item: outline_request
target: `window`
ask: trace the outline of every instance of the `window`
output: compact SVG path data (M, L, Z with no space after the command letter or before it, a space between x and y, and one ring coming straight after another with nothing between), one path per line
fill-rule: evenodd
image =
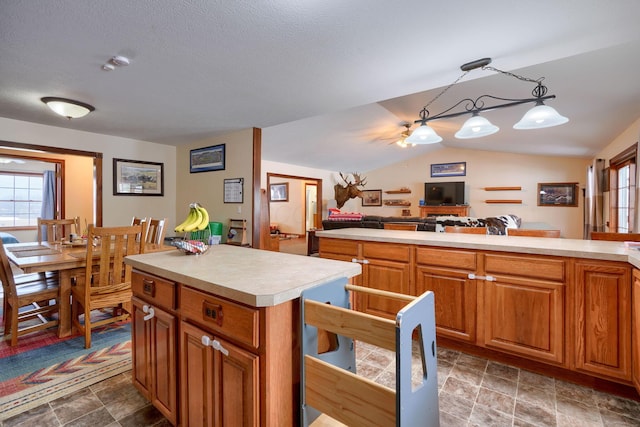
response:
M43 188L43 176L39 174L16 172L0 172L0 227L7 228L16 228L35 227L41 212Z
M634 145L610 160L611 177L610 190L610 230L614 232L625 233L635 232L634 227L635 219L636 167L636 154L637 146Z

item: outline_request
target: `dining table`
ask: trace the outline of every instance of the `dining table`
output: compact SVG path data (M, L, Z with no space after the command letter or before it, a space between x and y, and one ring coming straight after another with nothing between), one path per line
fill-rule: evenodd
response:
M59 312L58 337L65 337L71 335L72 331L71 324L71 289L73 278L83 272L87 264L86 256L87 252L86 240L75 242L33 242L13 243L4 245L9 261L26 274L50 272L58 272L60 292L59 299ZM174 246L151 243L146 243L144 247L144 253L174 250L178 249ZM97 262L99 257L93 258Z

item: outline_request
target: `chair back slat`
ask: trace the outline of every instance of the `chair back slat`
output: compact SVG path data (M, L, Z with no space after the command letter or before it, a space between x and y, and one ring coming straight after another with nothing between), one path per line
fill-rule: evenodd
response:
M155 219L157 218L150 218L148 222L147 238L146 241L148 243L158 244L162 244L164 240L166 234L166 230L167 218Z
M79 217L63 219L49 219L37 218L37 238L39 243L45 242L57 242L61 241L72 233L80 234L80 220ZM46 230L46 240L43 234L43 226Z

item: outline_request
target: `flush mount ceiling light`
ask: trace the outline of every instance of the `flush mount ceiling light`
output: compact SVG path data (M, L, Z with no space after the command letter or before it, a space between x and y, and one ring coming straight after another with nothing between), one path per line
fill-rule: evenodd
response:
M56 97L45 97L40 100L47 105L51 110L60 115L69 119L82 117L95 110L94 106L78 101Z
M454 136L460 139L478 138L499 132L499 128L480 115L481 112L515 106L530 103L535 103L534 107L527 111L521 120L512 127L516 129L537 129L560 125L569 122L568 118L561 116L554 108L544 105L544 101L555 98L555 95L547 95L547 87L542 84L544 77L535 80L488 66L491 62L491 58L484 58L464 64L460 67L464 73L455 81L444 89L428 103L423 108L419 113L420 119L414 121L421 125L404 141L415 144L430 144L442 141L441 137L426 123L430 121L457 117L468 114L472 116L465 122L460 130ZM431 116L427 107L458 82L469 72L478 68L493 71L525 81L537 84L532 91L532 97L520 99L503 98L490 95L482 95L475 99L465 98L441 113ZM494 105L486 105L485 101L493 101L504 102ZM459 107L463 107L464 111L453 112Z

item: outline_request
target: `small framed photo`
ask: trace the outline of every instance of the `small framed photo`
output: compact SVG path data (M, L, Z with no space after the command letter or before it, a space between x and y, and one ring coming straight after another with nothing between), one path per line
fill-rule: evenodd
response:
M362 207L371 206L382 206L382 190L362 190Z
M538 183L538 206L574 207L578 207L578 183Z
M431 177L439 177L462 176L466 176L466 162L458 162L452 163L431 164Z
M164 196L164 184L163 163L157 163L142 161L121 159L113 158L113 195L142 196Z
M190 150L190 173L194 173L210 171L225 170L225 144L221 144L219 145Z
M288 183L278 183L276 184L270 184L270 202L288 202Z

